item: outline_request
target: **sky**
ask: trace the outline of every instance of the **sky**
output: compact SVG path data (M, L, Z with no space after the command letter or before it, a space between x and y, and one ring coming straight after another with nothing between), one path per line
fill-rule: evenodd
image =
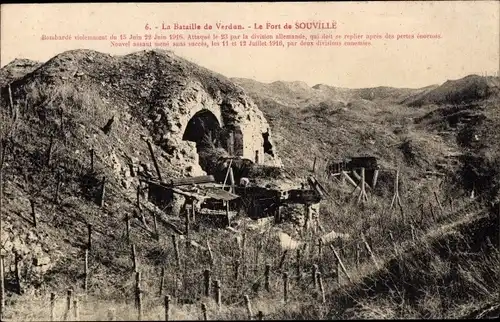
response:
M341 47L248 47L216 47L202 48L184 47L172 48L176 54L228 77L251 78L261 82L286 81L304 81L310 86L320 83L333 86L355 88L381 86L408 87L414 88L441 83L449 79L457 79L472 74L496 75L499 69L500 35L500 1L438 1L419 2L354 2L333 3L326 2L288 3L189 3L153 4L149 3L63 4L9 4L1 6L1 18L0 63L2 67L17 57L45 61L63 51L84 48L120 55L144 49L112 47L110 41L41 41L42 35L124 35L149 33L167 35L173 31L145 30L146 22L150 27L176 23L184 24L195 23L202 24L231 23L244 25L246 34L304 34L308 37L313 34L354 35L392 34L396 35L424 33L441 35L440 39L413 40L403 39L388 39L374 40L371 46ZM337 21L336 30L250 30L250 25L270 23L280 25L315 21L328 22ZM201 33L237 35L238 31L202 30ZM193 34L190 30L176 33Z

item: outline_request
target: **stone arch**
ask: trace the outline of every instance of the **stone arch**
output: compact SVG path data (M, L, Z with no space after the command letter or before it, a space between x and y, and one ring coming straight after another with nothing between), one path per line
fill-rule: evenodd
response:
M194 142L196 145L198 152L206 147L206 139L209 139L217 146L220 140L220 135L223 125L220 118L220 113L218 118L211 110L203 108L193 113L192 114L186 123L183 133L182 140Z

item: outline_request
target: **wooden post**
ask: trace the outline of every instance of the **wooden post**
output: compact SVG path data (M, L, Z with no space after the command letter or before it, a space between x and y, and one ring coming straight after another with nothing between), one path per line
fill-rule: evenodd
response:
M108 309L107 315L108 321L115 321L114 309Z
M178 245L177 241L176 236L175 234L172 234L172 239L174 250L174 254L177 265L177 267L180 271L181 268L180 257Z
M313 264L312 269L313 288L316 289L317 287L317 281L316 277L317 279L318 266L315 264Z
M17 288L17 292L20 296L21 295L23 290L22 289L21 280L20 269L19 264L20 266L21 255L16 251L14 255L15 263L15 277Z
M379 171L377 168L375 171L374 169L374 174L372 184L372 185L373 190L376 186L377 181L379 173Z
M281 270L283 267L286 257L286 256L288 252L288 250L284 250L282 255L280 261L278 268L278 270Z
M287 303L288 301L288 287L289 289L288 282L288 274L286 271L283 275L283 279L284 287L283 285L284 302Z
M230 133L229 131L228 146L228 152L230 156L233 156L234 154L234 134L232 130Z
M265 268L265 272L264 276L265 278L264 282L266 291L270 292L270 284L269 280L270 276L270 270L271 266L270 264L266 264Z
M160 283L159 292L159 296L162 296L163 288L164 288L165 276L165 267L163 266L161 267L160 278Z
M226 211L226 226L229 227L230 227L231 220L230 215L230 206L229 201L225 201Z
M259 152L257 149L255 152L255 163L258 164L259 164Z
M89 250L87 249L85 249L85 253L84 270L84 291L87 292L88 290L88 264Z
M5 309L5 289L4 270L4 255L0 253L0 320L2 320Z
M345 267L342 262L340 257L338 253L332 245L330 244L329 246L330 248L333 252L342 270L348 279L350 283L352 280Z
M403 221L404 219L404 214L403 210L399 193L399 170L400 169L396 170L396 176L394 184L394 194L392 199L391 204L389 209L393 209L391 208L393 207L395 202L397 202L403 217Z
M186 244L186 248L189 249L190 235L190 219L189 210L186 209L185 216L185 230Z
M230 187L230 192L233 193L234 193L235 182L233 170L232 165L229 169L229 173Z
M318 255L320 260L321 260L323 251L323 243L322 238L318 238Z
M336 260L335 263L335 275L337 284L340 285L340 266L341 268L340 263L342 263L338 260Z
M389 231L389 235L391 242L393 246L394 252L396 256L398 255L398 251L397 246L394 239L392 232L393 231Z
M246 233L243 233L242 235L241 254L242 273L243 278L247 277L246 276Z
M414 224L410 225L411 231L412 241L415 242L416 240L416 238L415 229L413 225Z
M134 244L132 244L131 247L131 253L133 264L133 271L136 272L138 271L138 266L136 254L136 249Z
M258 311L258 316L257 314L258 320L263 320L263 312L262 311Z
M151 155L159 180L161 182L163 181L162 178L160 170L156 159L154 153L151 143L148 139L147 141L146 141Z
M312 172L315 173L316 167L316 162L317 158L315 155L313 163Z
M239 272L240 262L239 260L236 260L234 264L234 277L235 281L239 281L238 280L239 275L238 277Z
M33 225L36 229L37 225L37 219L35 209L35 202L31 199L30 198L31 212L33 223Z
M204 296L208 297L210 294L211 270L209 269L205 269L204 272Z
M203 318L204 321L208 321L207 312L207 308L205 303L202 303L201 306Z
M126 225L126 233L127 243L131 244L130 243L130 218L128 213L126 213L126 219L125 217Z
M362 239L364 244L367 251L370 255L370 256L376 267L378 269L380 268L378 263L376 259L374 254L373 253L370 246L367 241L364 235L365 234L361 234Z
M76 322L77 321L79 320L79 309L78 300L76 297L73 301L73 316Z
M358 198L358 202L362 202L367 201L367 197L365 185L365 167L361 168L361 182L360 187L361 185L361 190L359 195ZM353 173L355 173L354 170Z
M169 321L170 319L170 307L171 297L170 295L166 295L164 298L164 303L165 317L165 321Z
M106 177L103 177L101 185L101 190L99 202L100 207L104 207L105 193L105 191Z
M138 319L139 321L142 320L142 300L140 282L141 284L141 272L137 271L136 273L135 284L135 291L136 303L138 314Z
M297 248L296 251L296 274L297 274L296 278L297 282L300 281L301 277L301 253L300 248Z
M214 281L215 297L216 303L219 308L221 307L221 287L219 279Z
M325 293L324 288L323 281L321 275L321 274L318 270L317 274L317 278L319 285L320 290L322 298L322 302L323 304L326 303Z
M87 224L88 232L87 249L89 249L90 251L92 244L92 224L89 223Z
M207 251L209 256L210 268L212 269L214 265L214 259L212 251L210 245L209 241L207 239Z
M66 309L64 315L64 321L67 321L68 319L71 308L72 290L67 290L67 302Z
M55 293L52 292L50 295L50 321L54 321L55 319L54 313L55 301Z
M252 310L251 303L248 295L244 295L244 300L246 307L248 318L250 320L252 320L253 315Z
M94 149L91 149L90 152L90 156L91 164L90 166L91 172L94 172L94 156L95 154Z
M12 95L11 86L12 85L8 84L8 90L9 100L11 112L11 116L14 116L14 107Z

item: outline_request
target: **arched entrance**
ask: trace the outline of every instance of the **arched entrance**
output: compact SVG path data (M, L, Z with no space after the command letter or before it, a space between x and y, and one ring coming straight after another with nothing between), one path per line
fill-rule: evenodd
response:
M212 166L213 160L217 150L221 145L222 128L216 116L210 111L206 109L203 109L194 114L189 121L183 134L183 140L196 143L196 147L199 158L199 163L202 169L209 173L213 171Z

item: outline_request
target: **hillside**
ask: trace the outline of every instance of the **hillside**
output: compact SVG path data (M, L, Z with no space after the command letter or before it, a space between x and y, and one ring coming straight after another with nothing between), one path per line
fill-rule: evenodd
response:
M5 320L49 320L49 293L56 293L55 315L57 320L64 318L66 289L71 288L80 305L81 320L136 319L138 314L133 306L136 272L141 272L144 320L164 320L164 295L171 295L171 319L201 319L201 303L205 303L209 319L256 319L260 310L266 319L409 318L440 318L484 315L486 311L495 313L499 285L490 279L498 264L498 213L500 149L498 101L494 94L463 101L439 101L437 93L446 92L446 98L463 97L453 91L469 92L461 82L417 89L376 88L352 89L283 81L266 84L244 79L229 79L166 51L143 51L123 56L113 56L89 50L75 50L62 53L42 64L21 60L2 67L1 134L2 207L1 250L5 257L7 302ZM184 231L185 220L173 207L160 209L147 200L147 192L138 192L139 178L157 178L146 140L150 141L164 178L193 176L206 173L201 157L208 152L202 149L196 127L189 131L193 119L221 132L221 142L226 140L224 129L240 129L244 138L240 153L263 166L283 164L287 179L293 184L306 181L316 157L315 175L329 194L321 202L320 217L314 228L306 229L295 216L301 211L290 207L285 214L291 220L273 226L271 218L252 220L239 215L230 228L213 229L196 220L190 233ZM382 169L376 189L368 189L369 201L359 204L355 200L359 190L326 175L327 162L353 156L376 156ZM206 297L204 279L206 268L221 283L221 306L215 304L213 287ZM390 207L396 168L399 172L400 207ZM84 265L89 223L93 232L88 257L88 286L84 289ZM326 300L322 301L318 282L312 283L313 264L319 266ZM15 261L17 251L23 292L17 291ZM447 291L474 295L474 302L468 306L469 296L449 298ZM337 249L350 279L340 270L333 249ZM333 234L337 239L320 245L318 240ZM289 274L286 302L284 301L285 273ZM274 154L265 153L265 144L271 144ZM105 182L105 198L101 205L99 198ZM136 264L131 260L132 244L136 254ZM130 221L130 237L126 233L127 217ZM448 283L458 269L459 277ZM266 287L265 270L271 282Z

